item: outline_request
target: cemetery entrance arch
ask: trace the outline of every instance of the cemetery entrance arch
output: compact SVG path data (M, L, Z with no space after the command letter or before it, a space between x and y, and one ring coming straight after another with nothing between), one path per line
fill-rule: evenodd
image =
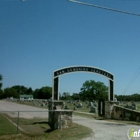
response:
M113 101L114 99L114 75L107 71L103 70L99 68L88 66L70 66L72 67L68 67L57 70L53 72L53 82L52 97L53 100L59 100L59 77L62 75L75 72L88 72L92 73L99 74L106 77L107 79L108 77L109 83L109 88L108 99L109 101Z

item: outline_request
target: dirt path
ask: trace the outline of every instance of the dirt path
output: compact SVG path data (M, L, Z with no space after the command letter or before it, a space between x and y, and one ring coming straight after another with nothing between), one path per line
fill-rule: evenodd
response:
M133 125L127 124L118 123L106 121L104 120L99 120L91 119L83 117L77 116L73 116L73 122L77 123L90 128L93 130L93 135L83 140L128 140L127 135L127 131L133 127L135 131L138 131L140 128L140 126ZM0 111L35 111L48 111L45 109L43 109L35 107L23 105L17 104L12 102L0 101ZM20 115L20 116L28 118L36 117L40 117L43 118L48 117L48 113L44 112L22 112ZM135 140L140 139L138 138L134 138Z

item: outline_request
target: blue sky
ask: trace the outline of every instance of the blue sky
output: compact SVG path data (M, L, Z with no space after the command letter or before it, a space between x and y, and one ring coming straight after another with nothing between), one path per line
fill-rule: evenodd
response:
M140 78L139 74L126 92L124 91L130 81L137 72L139 72L140 64L139 62L140 58L140 17L123 14L82 5L70 2L66 0L27 0L23 2L19 0L0 0L0 72L3 76L3 88L10 87L16 85L23 85L27 87L32 87L32 89L40 88L43 86L52 86L52 76L54 70L69 66L78 65L83 65L97 67L109 71L115 75L115 94L130 94L140 92ZM82 85L85 81L90 79L103 82L108 86L108 79L96 74L86 73L75 73L66 75L60 77L60 91L61 93L65 91L70 93L79 92ZM140 1L134 0L81 0L84 2L95 4L131 12L140 13Z

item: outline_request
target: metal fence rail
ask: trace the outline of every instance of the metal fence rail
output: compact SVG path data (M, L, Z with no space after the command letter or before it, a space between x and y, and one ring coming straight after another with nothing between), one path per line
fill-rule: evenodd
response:
M38 118L38 120L41 119L39 120L44 120L44 119L48 120L48 112L50 111L46 110L48 111L0 111L0 115L1 115L6 118L9 122L16 126L17 130L16 133L19 133L19 130L24 131L21 127L20 129L20 120L23 119L31 119ZM44 113L46 114L46 118L43 114L43 116L40 114ZM52 113L52 110L51 111Z
M30 120L35 119L35 121L39 121L40 119L40 121L45 119L47 122L49 118L49 112L59 112L59 116L58 118L59 120L57 121L61 122L59 124L59 129L62 129L62 114L60 113L63 113L59 110L54 110L38 111L31 111L27 110L29 111L0 111L0 115L2 115L4 117L11 123L15 126L16 126L16 133L19 133L19 129L20 130L24 132L26 131L24 130L20 127L22 120L23 119L25 119Z

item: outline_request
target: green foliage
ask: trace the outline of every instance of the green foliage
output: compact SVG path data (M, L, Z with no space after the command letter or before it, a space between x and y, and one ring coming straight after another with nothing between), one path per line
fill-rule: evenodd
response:
M1 89L2 87L2 82L1 82L3 78L1 74L0 75L0 100L2 98L3 94L3 90Z
M16 90L19 95L26 94L28 94L26 93L31 94L26 91L28 91L28 88L25 87L20 85L14 85L16 86L11 87Z
M47 87L43 87L40 89L36 89L33 94L34 96L34 98L39 99L50 99L52 96L52 87L46 86Z
M63 92L63 93L60 99L63 100L71 100L72 99L70 93L66 92Z
M17 85L14 86L9 88L9 87L4 89L4 92L0 94L1 96L0 97L1 99L5 98L9 97L7 98L11 97L15 98L19 98L20 95L25 94L30 95L28 94L33 94L32 88L27 88L23 86Z
M0 99L2 99L3 95L3 91L4 90L0 89Z
M26 94L33 94L33 91L31 87L26 90Z
M35 91L33 93L33 97L36 99L38 99L39 91L41 89L35 89Z
M0 114L0 137L2 135L15 134L17 133L17 129L16 126L15 126L4 117L4 115Z
M19 98L19 95L17 91L13 88L5 88L4 91L3 98L11 97L15 98Z
M116 95L114 96L118 99L116 100L123 101L140 101L140 94L136 93L135 93L131 95Z
M108 87L104 85L104 83L98 81L98 82L93 81L95 80L91 80L89 81L85 81L87 82L83 83L83 85L81 89L80 96L82 100L99 100L97 99L102 98L107 99L108 95Z
M80 95L77 93L73 93L72 98L75 100L80 100Z
M27 95L34 95L32 96L36 99L50 99L52 96L52 87L48 87L47 85L47 87L43 87L39 89L36 89L34 92L31 87L29 88L23 86L17 85L14 86L10 88L9 87L4 89L4 90L3 92L0 88L0 99L6 98L9 97L7 98L11 97L15 98L19 98L19 96L24 94Z
M2 81L3 77L2 76L0 73L0 82L1 80ZM2 86L2 82L1 82L0 83L0 90Z

